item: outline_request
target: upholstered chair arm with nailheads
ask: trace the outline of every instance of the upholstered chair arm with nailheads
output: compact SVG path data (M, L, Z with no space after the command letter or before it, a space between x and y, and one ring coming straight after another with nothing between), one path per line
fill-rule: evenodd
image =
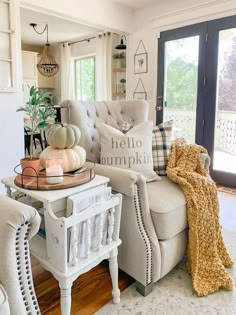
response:
M118 168L106 165L96 164L94 168L95 173L99 175L108 177L110 180L109 184L115 192L121 193L130 197L133 197L135 193L135 187L138 183L143 182L144 186L146 183L146 179L140 174L134 171L125 169ZM91 163L87 162L87 165L93 167L93 163Z
M6 196L0 196L0 277L0 282L3 286L8 296L10 307L11 315L41 315L34 289L29 249L29 241L38 231L40 223L40 217L37 211L32 207L21 203Z
M158 241L154 226L151 217L149 206L146 180L142 175L136 172L129 170L117 168L111 166L96 164L95 169L95 173L99 175L108 177L110 180L109 184L114 192L122 193L123 195L121 225L122 242L124 246L119 248L119 266L135 278L139 282L146 286L150 284L155 279L159 277L160 273L160 264L153 270L152 261L153 259L157 261L160 256L160 250ZM139 264L131 263L127 264L127 257L135 260L138 256ZM126 255L128 248L130 255Z

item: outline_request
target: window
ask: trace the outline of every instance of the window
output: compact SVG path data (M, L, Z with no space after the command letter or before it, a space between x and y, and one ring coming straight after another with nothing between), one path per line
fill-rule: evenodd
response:
M0 92L8 92L13 91L13 87L15 86L15 75L13 75L13 53L15 37L15 33L13 27L13 18L12 20L13 12L13 1L9 0L0 0L0 41L1 45L0 50Z
M75 60L75 87L76 97L78 100L85 101L94 101L95 99L95 56L88 56L90 57L86 57L80 58Z

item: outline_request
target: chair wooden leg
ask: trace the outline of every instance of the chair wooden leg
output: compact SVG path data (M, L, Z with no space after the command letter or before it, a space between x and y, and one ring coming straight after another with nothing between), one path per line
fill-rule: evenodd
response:
M118 285L118 268L117 255L118 253L117 248L110 252L109 262L109 266L112 283L112 288L113 303L116 304L120 303L120 291Z
M28 135L24 135L25 147L25 154L29 154L30 153L29 150L30 152L29 146L30 148L30 136Z
M42 152L44 149L41 135L40 133L39 138L41 148Z
M44 149L42 139L40 132L39 134L35 134L33 137L34 142L35 146L35 150L37 147L35 139L38 139L40 143L41 148L42 152Z
M146 296L150 293L151 293L153 287L153 283L151 283L145 286L137 281L136 282L136 289L141 295Z
M36 150L37 148L37 146L36 141L34 136L33 135L33 140L35 148Z

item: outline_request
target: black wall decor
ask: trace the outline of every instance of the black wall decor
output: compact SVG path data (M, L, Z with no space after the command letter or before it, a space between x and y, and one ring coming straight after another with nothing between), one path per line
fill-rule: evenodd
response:
M148 55L143 42L141 39L136 50L134 57L134 74L148 73Z
M147 93L144 86L142 81L140 77L135 88L133 95L133 99L140 100L147 100Z

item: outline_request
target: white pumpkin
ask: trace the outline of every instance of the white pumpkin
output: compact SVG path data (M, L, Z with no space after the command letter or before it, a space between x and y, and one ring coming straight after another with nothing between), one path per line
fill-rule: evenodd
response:
M53 148L62 149L71 148L78 144L81 136L81 134L80 130L77 126L69 124L54 124L49 127L46 132L46 139L49 145Z
M53 156L59 156L62 160L63 171L64 173L76 170L83 166L86 160L86 151L81 147L77 145L72 148L68 149L57 149L53 148L50 146L43 150L41 154L40 155L40 160L41 164L45 169L46 167L46 161L48 157Z

